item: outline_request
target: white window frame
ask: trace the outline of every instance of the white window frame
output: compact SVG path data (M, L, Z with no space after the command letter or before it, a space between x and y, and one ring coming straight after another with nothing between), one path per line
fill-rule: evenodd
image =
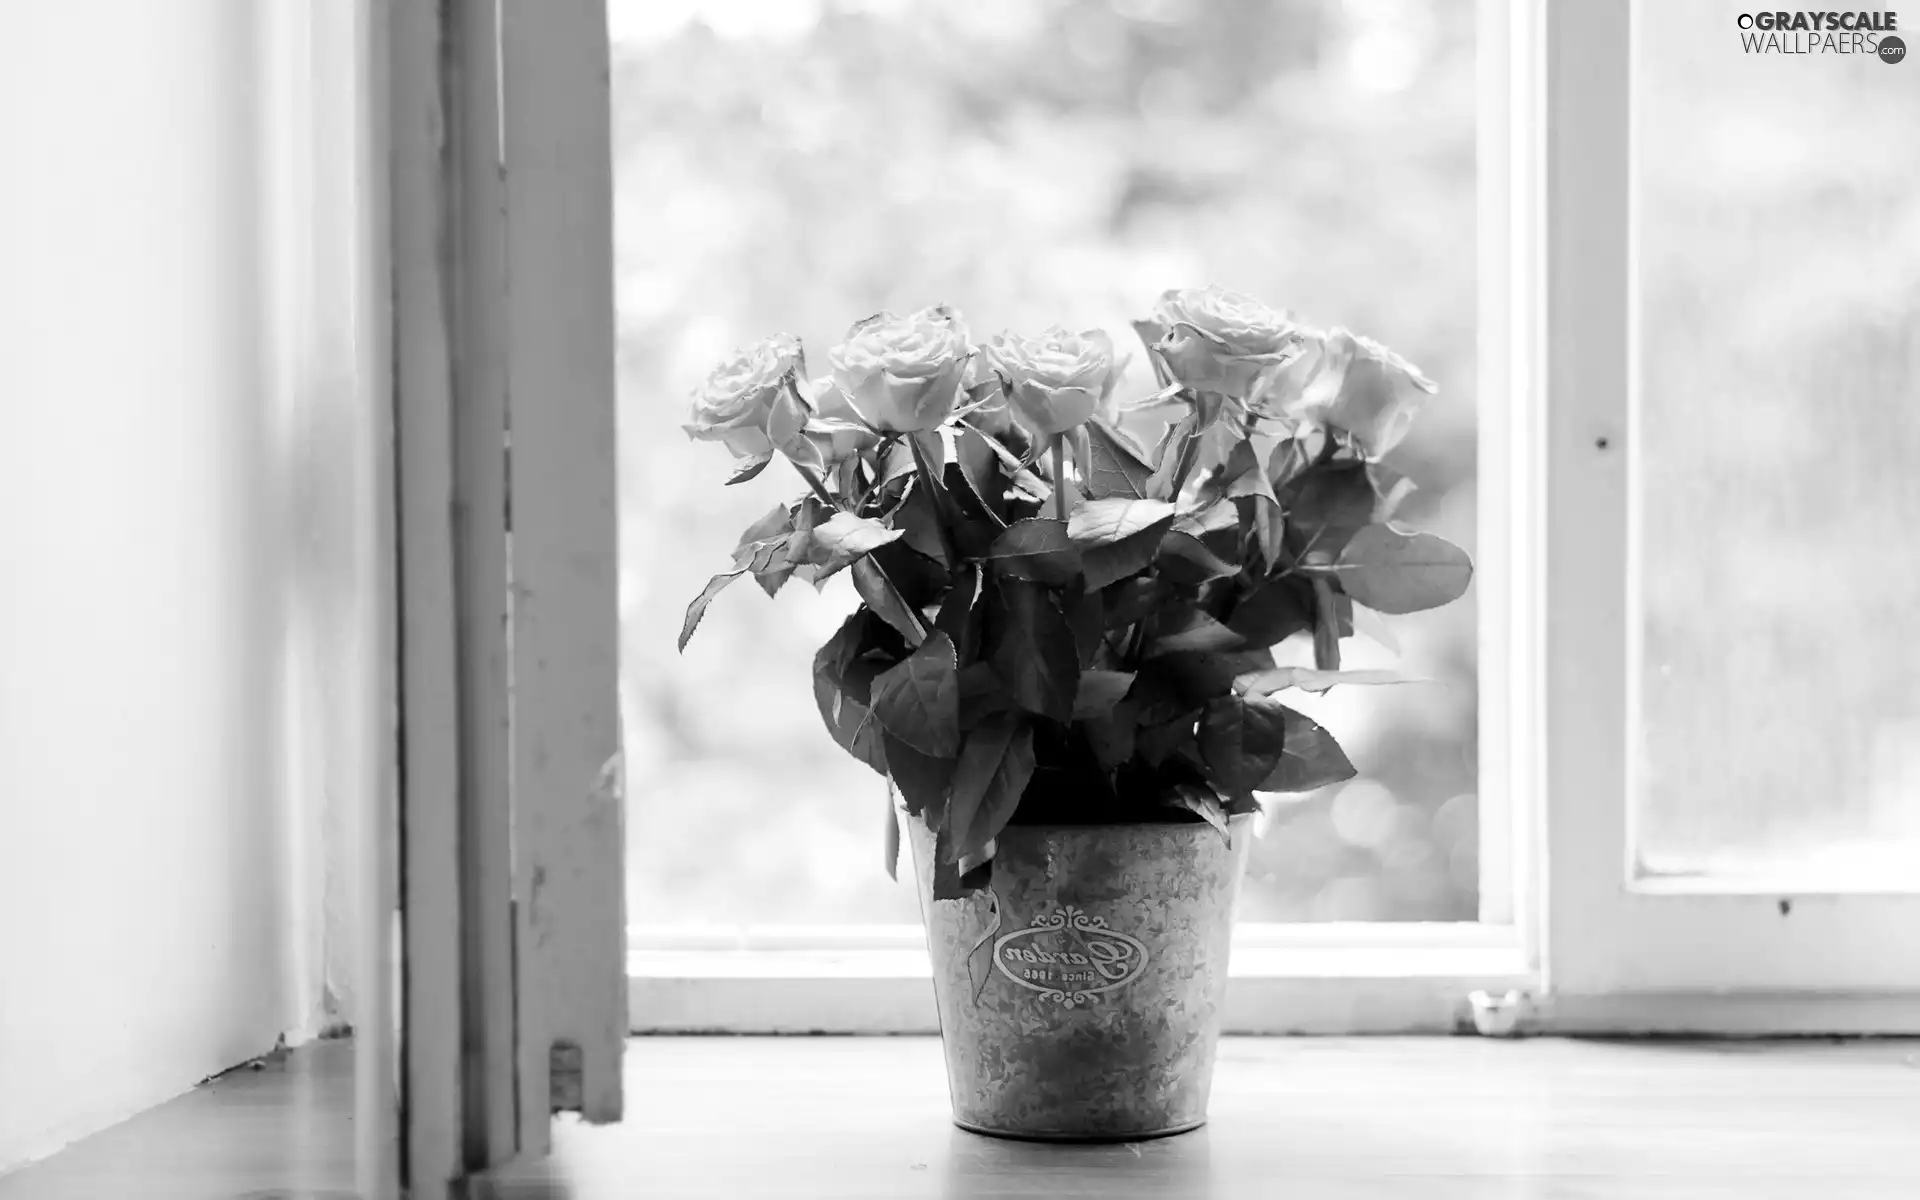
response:
M1634 36L1643 0L1585 0L1548 9L1548 237L1545 345L1549 420L1546 577L1553 604L1547 653L1549 722L1548 982L1561 1012L1632 1025L1660 1012L1725 1010L1723 1025L1892 1031L1920 1029L1920 878L1787 871L1741 877L1661 877L1635 861L1634 815L1641 666L1637 534L1640 525L1635 413L1639 404L1635 130Z
M1241 1033L1443 1033L1471 1027L1470 994L1531 989L1537 984L1540 944L1532 865L1536 768L1543 730L1538 721L1540 600L1536 520L1541 474L1528 437L1536 428L1524 385L1530 331L1515 322L1529 311L1533 177L1531 4L1512 0L1476 0L1477 46L1479 477L1478 575L1480 691L1481 904L1479 922L1244 924L1236 929L1224 1028ZM923 933L917 924L815 926L629 927L629 1003L635 1032L768 1032L933 1033L939 1030Z
M1920 1032L1920 957L1912 897L1801 891L1791 919L1780 915L1776 889L1737 894L1632 877L1625 859L1631 642L1620 583L1630 572L1631 347L1631 0L1479 0L1479 230L1481 765L1482 824L1483 922L1459 924L1249 926L1239 929L1225 1027L1233 1032L1437 1033L1467 1026L1472 991L1530 993L1532 1027L1547 1032ZM927 961L915 926L629 931L629 1020L634 1032L936 1032ZM577 196L601 213L611 197ZM540 69L577 72L583 64L554 62Z

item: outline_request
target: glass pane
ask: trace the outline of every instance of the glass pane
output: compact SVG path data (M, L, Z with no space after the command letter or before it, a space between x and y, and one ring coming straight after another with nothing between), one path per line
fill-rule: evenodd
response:
M854 318L951 302L981 336L1003 328L1100 325L1122 341L1164 288L1217 282L1294 309L1307 321L1368 332L1417 362L1443 389L1394 458L1421 485L1404 516L1470 548L1474 545L1474 6L1328 0L1001 0L995 3L616 0L612 6L620 327L624 680L631 797L630 912L635 923L918 922L911 891L888 881L880 864L884 784L828 738L811 698L811 657L856 603L849 585L789 586L772 601L745 582L718 597L685 656L673 648L683 611L749 524L799 489L784 463L745 485L721 487L731 460L681 433L688 393L727 350L782 330L802 336L816 371ZM1245 910L1248 920L1473 919L1477 897L1475 605L1470 597L1443 610L1394 621L1405 665L1451 685L1337 695L1315 707L1359 763L1362 779L1279 808L1255 856ZM1152 391L1145 357L1136 351L1122 396Z
M1781 33L1776 42L1739 30L1740 3L1662 4L1639 48L1637 98L1641 325L1639 458L1644 629L1638 846L1647 869L1686 873L1846 870L1914 861L1920 852L1920 431L1920 157L1909 151L1920 123L1920 79L1913 64L1880 62L1872 38Z

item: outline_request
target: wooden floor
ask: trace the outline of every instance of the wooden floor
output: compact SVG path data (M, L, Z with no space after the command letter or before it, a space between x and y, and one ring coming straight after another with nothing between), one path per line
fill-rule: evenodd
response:
M1675 1044L1453 1039L1234 1039L1223 1043L1210 1125L1186 1136L1129 1146L1059 1147L995 1141L950 1126L938 1043L931 1039L649 1039L630 1043L627 1123L593 1129L563 1119L552 1160L515 1169L489 1190L501 1200L724 1197L941 1198L1006 1197L1198 1198L1499 1197L1830 1200L1920 1198L1920 1042ZM330 1042L296 1051L286 1064L232 1075L0 1182L0 1200L343 1200L351 1195L349 1046Z

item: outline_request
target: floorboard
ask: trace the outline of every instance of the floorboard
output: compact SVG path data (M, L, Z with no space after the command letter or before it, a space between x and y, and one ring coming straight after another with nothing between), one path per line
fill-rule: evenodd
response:
M559 1118L551 1160L509 1168L483 1190L495 1200L811 1197L839 1200L990 1197L1241 1198L1453 1197L1738 1200L1920 1198L1920 1042L1660 1043L1472 1039L1230 1039L1223 1043L1209 1126L1188 1135L1130 1146L1053 1147L983 1139L949 1125L938 1041L920 1038L642 1038L629 1043L627 1121L598 1128ZM298 1050L283 1064L233 1074L0 1182L0 1200L223 1200L341 1200L352 1195L350 1047L333 1042Z

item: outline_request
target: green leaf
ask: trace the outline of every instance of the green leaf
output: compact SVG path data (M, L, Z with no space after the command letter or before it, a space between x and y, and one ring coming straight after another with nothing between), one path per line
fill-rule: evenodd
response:
M1149 479L1148 492L1150 497L1162 500L1172 499L1179 495L1198 457L1200 446L1201 425L1196 411L1190 411L1170 428L1163 442L1154 473Z
M1227 651L1182 651L1164 654L1144 661L1139 669L1143 680L1150 680L1182 704L1197 708L1214 698L1231 693L1234 679L1241 675L1272 668L1275 664L1270 650L1262 647Z
M946 565L945 548L940 531L938 507L933 497L933 489L916 475L907 485L908 489L892 518L893 527L902 531L904 543L921 554Z
M1188 651L1219 652L1239 649L1246 645L1243 637L1202 611L1192 610L1178 617L1176 622L1156 631L1143 656L1147 658Z
M879 478L875 488L883 487L888 483L914 473L915 459L910 443L904 438L893 436L885 439L877 456Z
M1072 630L1047 589L1040 585L1017 579L1000 578L989 595L988 627L991 644L988 655L996 675L1006 684L1008 695L1018 707L1063 723L1070 721L1078 683L1079 667Z
M690 605L686 612L678 641L678 651L683 652L713 599L730 583L748 570L748 566L741 566L712 576L702 591Z
M1239 514L1235 504L1223 499L1179 516L1172 527L1173 532L1184 533L1204 541L1209 535L1229 531L1237 532L1239 524Z
M961 566L942 601L933 625L948 637L954 646L957 661L968 664L977 657L982 636L984 606L979 603L986 577L980 565L968 563Z
M934 531L943 548L939 557L950 566L957 555L968 555L961 535L971 523L961 500L954 493L955 486L970 492L956 465L949 474L944 441L938 430L926 430L907 435L904 439L910 447L916 463L914 486L930 507L934 520ZM991 522L982 511L982 520Z
M1082 670L1074 704L1073 719L1080 720L1094 718L1110 712L1126 695L1133 684L1135 676L1133 672L1101 670Z
M1282 562L1285 543L1286 522L1283 508L1276 500L1265 496L1241 497L1234 501L1243 522L1254 529L1261 556L1269 570Z
M1062 588L1079 575L1081 568L1081 554L1069 536L1067 524L1057 520L1041 518L1028 518L1010 525L994 539L986 557L1000 570L1017 578Z
M981 435L985 440L988 450L996 456L1010 479L1022 473L1030 460L1023 457L1007 444L1007 439L1013 439L1017 447L1023 447L1029 453L1035 452L1036 448L1029 440L1027 435L1016 425L1011 424L1000 434L991 433L970 421L961 421L961 425Z
M979 882L966 880L956 865L955 837L951 827L938 830L935 839L935 852L931 866L932 878L930 882L933 900L962 900L979 888Z
M772 450L743 462L725 481L728 486L744 483L757 477L771 462L774 456Z
M995 714L969 733L960 753L952 785L948 826L957 833L953 846L957 860L982 851L1011 818L1036 766L1030 724L1013 714Z
M1200 752L1213 778L1229 793L1242 793L1259 786L1273 771L1284 754L1287 708L1263 696L1233 696L1218 697L1208 703L1200 722L1198 741Z
M1070 539L1079 548L1089 589L1096 589L1144 569L1152 561L1160 541L1177 516L1174 506L1164 501L1112 498L1085 502L1071 514L1068 531Z
M1227 797L1224 802L1224 811L1228 817L1254 814L1261 811L1261 804L1253 793L1247 793Z
M955 439L955 454L960 475L976 503L1000 527L1006 527L1005 486L1000 477L995 450L991 440L969 426L962 425L957 431Z
M1294 666L1284 666L1246 674L1235 678L1233 685L1235 691L1246 695L1264 695L1291 688L1312 692L1323 692L1337 685L1380 685L1406 683L1431 683L1437 681L1389 669L1369 669L1326 671Z
M762 517L743 531L735 546L736 557L740 550L792 533L795 528L795 514L793 508L785 504L778 504Z
M818 567L817 584L879 547L902 537L904 530L888 528L880 522L840 511L812 530L806 553L806 561Z
M1169 531L1159 543L1156 561L1163 576L1173 582L1188 587L1197 587L1211 580L1232 577L1240 572L1239 566L1222 558L1196 537L1176 528Z
M852 699L848 693L835 687L829 679L815 675L814 686L816 702L830 734L843 749L877 773L885 775L887 771L882 731L866 706Z
M872 684L871 708L886 732L924 754L937 758L950 758L958 753L960 739L958 673L953 644L943 632L935 632L903 661L879 675Z
M951 574L944 565L912 548L903 537L876 548L868 557L879 568L898 590L902 600L917 612L941 600L950 588Z
M997 713L1012 713L1017 711L1005 685L988 662L974 662L960 670L960 720L963 730L973 728L987 717Z
M1194 784L1179 784L1174 790L1167 802L1170 806L1187 810L1201 817L1216 828L1231 846L1231 833L1227 818L1229 813L1217 794L1209 788Z
M1426 532L1407 533L1389 525L1370 525L1356 533L1340 555L1335 567L1342 589L1356 602L1385 614L1405 614L1442 606L1462 596L1472 580L1473 565L1465 550L1440 537Z
M993 540L1005 527L1004 523L988 513L974 496L957 463L949 463L946 468L945 494L950 502L947 512L952 523L949 527L952 543L958 555L963 558L983 558Z
M1068 537L1084 549L1090 545L1108 545L1130 538L1164 521L1170 527L1176 512L1172 505L1158 499L1092 499L1079 508L1068 523Z
M794 535L790 534L756 543L742 551L736 551L736 565L745 565L751 572L760 573L780 569L788 556L789 543Z
M881 775L888 774L881 729L867 707L873 679L887 667L887 661L879 656L873 644L882 634L891 641L898 638L866 609L855 611L814 657L814 692L818 708L831 735L842 748Z
M1292 793L1306 792L1354 777L1357 772L1331 734L1302 714L1290 709L1283 709L1285 723L1284 750L1273 771L1254 788L1258 791Z
M1078 662L1083 669L1092 665L1105 643L1104 606L1099 592L1085 588L1083 579L1074 579L1060 595L1063 612L1072 631Z
M1182 748L1193 743L1199 710L1190 710L1162 721L1140 724L1135 735L1136 751L1139 757L1157 768Z
M928 756L888 731L882 733L891 784L898 788L908 813L925 821L930 829L938 831L946 820L949 791L957 765L955 756Z
M1245 439L1236 444L1230 453L1225 465L1226 495L1228 499L1263 497L1271 501L1277 498L1265 471L1260 463L1252 439Z
M1171 600L1176 590L1170 582L1154 578L1135 577L1116 582L1102 592L1105 609L1105 627L1109 630L1121 629L1140 621Z
M1089 748L1100 765L1111 772L1131 760L1135 755L1138 724L1138 707L1130 700L1121 700L1105 713L1083 719L1080 724Z
M1297 437L1290 436L1281 439L1275 446L1269 458L1268 473L1269 482L1277 495L1282 490L1310 463L1305 443Z
M1267 581L1238 602L1227 617L1226 626L1244 637L1249 644L1264 646L1274 646L1293 634L1312 628L1311 590L1305 582L1296 578L1281 578Z
M920 644L923 635L906 603L889 583L872 557L868 556L856 561L850 572L857 594L870 609L905 638L910 646Z
M811 544L813 527L831 513L814 498L810 496L793 506L791 511L776 510L743 534L741 547L736 547L736 563L741 549L749 545L760 546L769 540L783 539L786 550L765 568L755 568L756 581L768 596L775 596L788 578L796 574L798 565L804 563L806 547ZM768 528L760 541L750 542L752 535L763 530L776 515L784 515L784 538L777 527Z
M1084 425L1088 441L1088 457L1086 487L1090 499L1116 498L1146 499L1153 472L1144 452L1119 428L1110 425L1097 415Z
M1296 540L1295 553L1306 553L1308 549L1324 553L1329 561L1337 557L1356 534L1372 522L1378 497L1364 462L1333 462L1311 468L1288 485L1280 494L1280 502L1288 513L1290 530Z
M788 563L794 565L806 564L813 542L814 530L834 515L836 511L811 494L799 500L794 518L794 529L789 541Z

